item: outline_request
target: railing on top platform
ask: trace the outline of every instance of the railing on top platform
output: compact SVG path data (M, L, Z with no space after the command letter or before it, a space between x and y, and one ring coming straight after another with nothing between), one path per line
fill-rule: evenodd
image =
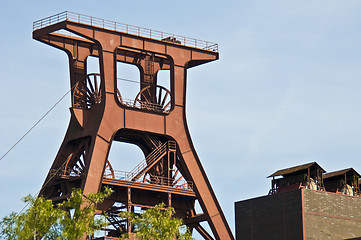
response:
M177 188L193 190L193 182L189 181L187 181L184 179L177 180L170 178L157 176L149 182L145 182L148 184L153 184L157 185L168 186ZM133 180L136 175L136 173L116 170L111 171L108 169L106 169L103 176L104 178L111 179L130 181L135 181ZM50 172L50 176L51 178L58 177L63 177L67 178L72 177L81 177L82 173L78 173L73 170L74 169L62 167L58 169L51 169ZM143 182L140 180L136 181L139 182Z
M129 107L152 111L163 113L169 113L171 108L169 104L166 108L164 108L162 107L164 106L156 103L152 103L144 101L135 101L131 99L122 99L121 102L124 105L128 107Z
M127 24L117 22L72 12L65 11L58 14L45 18L33 22L33 31L67 20L88 25L116 31L135 35L168 42L202 49L211 51L218 52L218 44L210 42L187 37L182 36L159 31L150 29Z
M174 179L170 178L157 176L156 179L151 182L145 182L148 184L154 184L158 185L169 186L177 188L193 190L193 182L182 179L178 181L174 181ZM111 171L106 170L103 177L105 178L112 179L117 179L121 180L130 181L134 178L134 174L130 172L114 170L114 176L109 172ZM138 180L137 182L143 182L139 180Z

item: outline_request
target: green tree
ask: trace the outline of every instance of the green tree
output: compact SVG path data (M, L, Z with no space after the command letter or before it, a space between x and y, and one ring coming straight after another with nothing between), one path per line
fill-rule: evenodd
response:
M42 197L33 197L29 195L22 200L30 206L25 211L19 214L13 212L8 216L4 218L0 222L0 236L4 237L9 240L26 240L35 239L33 240L47 239L68 240L81 239L85 234L89 236L93 235L96 230L100 230L106 223L102 218L95 218L95 212L96 204L100 203L113 192L110 188L105 188L103 192L89 195L85 197L81 190L74 190L69 198L55 207L51 200L47 200Z
M178 219L173 217L175 212L173 208L169 207L165 208L165 204L163 203L152 208L145 210L143 214L138 215L133 213L128 212L124 212L120 213L120 217L127 218L135 228L135 239L142 240L171 240L175 239L184 240L192 240L191 234L188 229L183 223L182 219ZM130 237L124 234L123 238L128 238Z
M29 195L22 199L29 207L25 212L18 214L14 212L8 216L4 218L0 223L1 229L1 235L5 237L10 240L21 239L40 239L46 235L52 225L56 223L57 219L61 217L62 213L61 209L54 208L52 202L43 198L36 198Z
M62 209L66 209L68 211L63 211L63 215L59 220L59 224L61 227L61 239L68 240L78 239L82 238L85 234L88 236L92 236L96 230L100 230L101 228L105 226L105 221L101 218L95 218L96 204L103 202L106 197L110 196L113 191L109 188L105 188L104 192L96 193L97 194L91 193L85 197L80 189L74 190L70 198L63 202L58 205L58 208Z

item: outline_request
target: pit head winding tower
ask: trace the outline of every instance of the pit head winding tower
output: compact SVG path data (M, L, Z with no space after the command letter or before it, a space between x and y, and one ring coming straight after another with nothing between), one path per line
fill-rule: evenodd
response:
M183 219L190 229L195 229L206 239L234 239L226 220L200 162L192 143L185 116L186 85L186 69L219 59L218 44L198 40L69 12L62 13L34 22L33 38L37 40L66 52L69 59L71 96L72 102L70 123L65 137L41 190L41 195L56 202L62 201L70 195L72 188L81 188L85 194L100 191L103 186L111 186L115 193L100 206L99 210L106 212L111 226L108 230L107 236L118 236L124 232L132 232L132 226L117 216L118 211L132 211L136 208L147 208L163 202L176 209L176 216ZM113 141L125 142L137 145L144 153L146 159L129 172L115 171L107 158ZM130 101L124 97L124 90L117 83L117 66L119 62L136 66L140 71L139 91ZM170 89L157 83L159 70L169 70ZM87 59L91 56L99 59L99 72L90 74L87 70ZM213 237L199 224L208 221ZM198 214L194 208L197 200L203 212Z

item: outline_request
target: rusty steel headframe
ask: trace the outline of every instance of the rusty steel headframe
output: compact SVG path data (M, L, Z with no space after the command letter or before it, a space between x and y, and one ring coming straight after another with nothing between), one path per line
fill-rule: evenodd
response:
M72 188L81 188L85 195L94 192L99 192L103 186L111 186L115 193L98 208L106 213L111 226L106 236L119 236L122 232L132 232L131 224L119 218L116 213L123 210L134 211L135 208L149 208L163 201L176 210L176 216L183 219L190 229L195 229L206 239L214 239L199 223L204 221L208 223L215 238L225 240L234 238L194 148L187 125L185 108L186 88L186 69L219 59L217 44L167 33L101 19L70 12L63 12L56 15L33 22L33 38L37 40L66 52L69 58L71 91L72 97L71 118L66 135L44 183L40 194L45 197L54 201L62 201L68 197ZM115 171L107 158L113 141L125 142L139 146L146 157L144 161L139 164L130 172ZM117 83L117 66L118 62L136 65L140 71L139 92L134 99L128 100L122 97L123 90ZM169 70L170 89L157 84L157 74L159 70ZM98 58L100 71L96 73L87 73L87 59L89 55ZM198 214L194 208L197 199L203 212Z

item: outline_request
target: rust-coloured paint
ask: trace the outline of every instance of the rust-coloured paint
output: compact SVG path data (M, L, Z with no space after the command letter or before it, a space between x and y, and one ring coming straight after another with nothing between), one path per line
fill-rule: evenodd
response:
M130 224L120 220L115 213L123 208L133 212L136 207L147 208L163 202L175 208L177 217L183 218L190 228L198 231L206 240L213 237L198 223L207 221L215 239L234 239L229 227L195 150L188 130L185 109L187 69L219 59L218 45L203 41L141 28L69 12L64 12L44 19L34 22L33 38L37 40L66 52L69 58L70 82L72 97L71 118L66 135L45 181L40 194L54 201L62 201L68 197L72 188L82 188L85 195L100 191L102 186L111 186L115 193L98 208L108 213L110 222L114 229L108 231L109 235L119 236L120 233L133 231ZM120 173L112 168L108 156L113 140L134 144L140 147L146 157L145 161L137 166L131 173ZM139 94L132 100L122 98L123 91L117 84L117 62L135 65L140 71ZM157 74L159 70L169 70L170 90L157 84ZM89 74L87 70L87 60L89 56L98 57L100 72ZM196 199L200 203L203 213L196 213L195 206ZM73 36L58 31L64 29Z

